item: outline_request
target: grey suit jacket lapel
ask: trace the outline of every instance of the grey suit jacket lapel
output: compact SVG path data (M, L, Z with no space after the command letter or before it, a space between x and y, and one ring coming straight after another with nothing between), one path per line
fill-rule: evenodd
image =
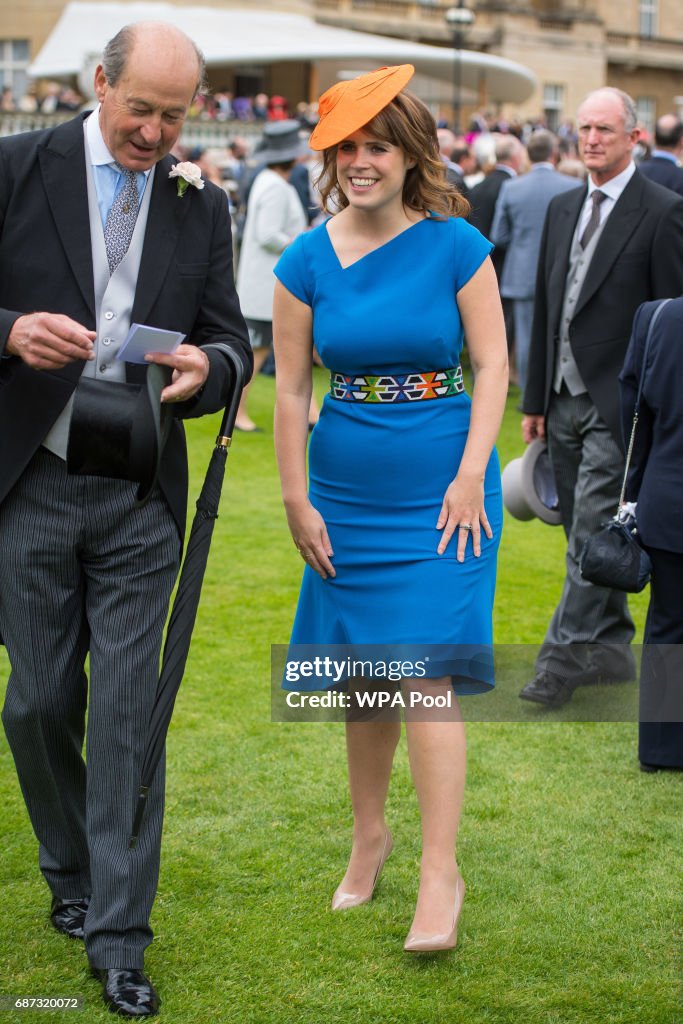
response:
M78 118L55 129L47 146L39 151L38 156L45 189L57 230L74 277L94 320L95 316L95 301L87 191L83 129L83 118Z

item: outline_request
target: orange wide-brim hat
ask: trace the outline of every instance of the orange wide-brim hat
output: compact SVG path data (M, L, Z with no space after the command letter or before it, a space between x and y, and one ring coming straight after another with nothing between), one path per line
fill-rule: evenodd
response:
M391 102L412 78L415 70L410 63L398 66L384 67L350 80L337 83L321 95L318 106L319 121L310 137L309 145L312 150L323 150L335 145L367 124Z

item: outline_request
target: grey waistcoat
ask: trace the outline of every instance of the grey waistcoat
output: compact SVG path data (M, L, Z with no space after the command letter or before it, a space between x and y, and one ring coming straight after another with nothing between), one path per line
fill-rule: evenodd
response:
M587 390L575 361L569 339L569 328L585 279L590 271L590 267L598 242L608 218L604 218L585 249L581 248L579 241L579 231L580 217L572 240L567 281L565 289L557 345L553 386L555 392L559 394L563 381L572 396L582 394Z
M115 383L125 381L125 362L116 360L115 356L128 333L140 264L153 183L154 167L148 176L129 249L110 277L102 223L97 201L97 194L86 137L85 151L96 314L96 338L94 346L95 358L84 365L82 376ZM66 459L69 432L74 396L72 396L43 442L43 446L62 458Z

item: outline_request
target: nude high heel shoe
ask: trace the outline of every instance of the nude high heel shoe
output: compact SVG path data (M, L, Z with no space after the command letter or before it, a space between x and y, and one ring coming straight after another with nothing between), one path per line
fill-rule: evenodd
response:
M387 829L382 851L375 873L370 891L364 895L354 894L345 892L339 888L335 891L332 901L332 911L349 909L369 902L371 900L385 863L393 849L393 839L389 830Z
M452 928L449 933L427 934L410 931L404 945L404 950L408 952L434 952L456 948L458 923L465 894L465 884L462 876L458 874L456 885L456 890Z

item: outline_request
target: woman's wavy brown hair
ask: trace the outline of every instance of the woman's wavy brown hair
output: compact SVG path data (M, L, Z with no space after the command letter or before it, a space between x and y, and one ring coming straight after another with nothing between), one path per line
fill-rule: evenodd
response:
M466 216L469 211L469 203L446 178L446 168L439 152L435 121L425 104L410 92L402 91L362 129L373 137L399 147L408 159L415 162L415 166L407 171L403 189L404 206L441 220L453 216ZM336 171L337 145L324 149L322 170L316 182L325 212L332 213L330 202L339 210L350 205L338 181Z

